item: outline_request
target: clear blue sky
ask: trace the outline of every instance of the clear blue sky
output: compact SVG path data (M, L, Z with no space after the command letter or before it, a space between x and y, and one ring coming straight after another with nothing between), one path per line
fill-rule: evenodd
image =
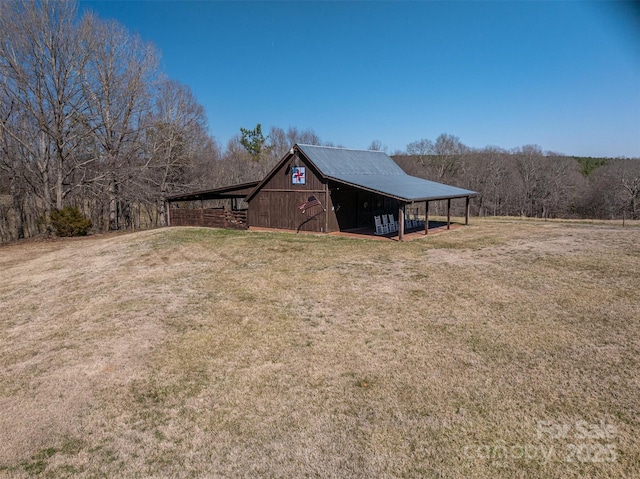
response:
M375 138L393 152L420 138L434 139L441 133L454 134L471 147L491 145L509 148L530 144L569 155L640 157L640 8L637 3L598 2L340 2L82 1L79 8L90 8L101 17L115 19L161 49L163 66L168 76L189 85L207 112L210 131L222 146L243 127L269 126L311 128L324 140L352 148L366 148Z

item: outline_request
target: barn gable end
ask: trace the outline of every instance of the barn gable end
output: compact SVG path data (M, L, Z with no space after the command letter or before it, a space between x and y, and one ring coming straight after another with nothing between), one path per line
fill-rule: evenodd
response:
M302 231L327 232L328 228L327 223L330 198L328 194L328 183L312 162L298 151L289 152L248 196L249 210L248 220L249 226ZM303 211L298 207L312 196L316 196L321 205L313 206Z

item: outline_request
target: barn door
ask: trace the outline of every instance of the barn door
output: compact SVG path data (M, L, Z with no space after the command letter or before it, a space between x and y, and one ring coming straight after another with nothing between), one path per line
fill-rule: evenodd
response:
M263 192L258 195L258 226L263 227L270 227L270 206L269 202L268 193Z

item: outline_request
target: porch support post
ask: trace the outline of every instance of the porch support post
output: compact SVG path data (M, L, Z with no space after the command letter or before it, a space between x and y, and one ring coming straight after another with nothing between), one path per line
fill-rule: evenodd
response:
M399 224L398 233L399 241L403 241L404 239L405 216L405 205L403 204L402 203L399 209Z
M328 181L326 181L325 184L325 193L324 204L323 206L325 210L324 213L325 213L325 217L324 234L329 233L329 225L328 227L329 219L329 192Z
M465 225L469 226L469 222L470 204L470 198L468 195L466 198L466 208Z
M426 201L425 212L425 235L428 235L429 225L429 201Z
M451 199L447 199L447 228L449 231L450 227L451 219L450 220Z

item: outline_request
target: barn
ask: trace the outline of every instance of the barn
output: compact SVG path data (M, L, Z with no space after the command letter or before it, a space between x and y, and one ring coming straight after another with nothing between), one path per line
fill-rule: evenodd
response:
M468 224L470 198L477 196L476 192L431 181L408 175L385 152L319 146L302 144L296 144L258 184L247 184L167 198L170 214L170 224L175 225L176 207L180 201L231 194L238 197L247 192L244 200L248 206L246 213L246 227L329 233L362 229L372 229L376 220L383 216L392 215L398 226L396 233L402 240L406 226L416 228L418 221L411 222L406 216L407 208L419 203L423 204L426 220L418 224L425 224L425 233L428 233L429 202L447 200L447 214L449 218L451 200L463 198L466 202L466 223Z

